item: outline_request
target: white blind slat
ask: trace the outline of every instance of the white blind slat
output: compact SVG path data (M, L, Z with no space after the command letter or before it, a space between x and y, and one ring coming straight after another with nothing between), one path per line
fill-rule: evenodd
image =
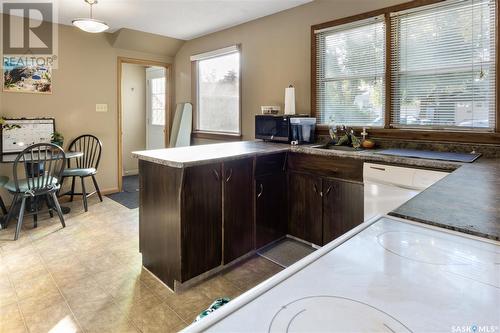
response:
M495 60L495 0L467 0L465 1L447 1L434 5L391 15L391 99L392 113L391 126L396 127L493 130L495 126L496 65Z
M317 65L316 70L317 76L317 118L319 124L342 124L354 126L369 125L375 127L384 125L384 88L385 66L385 29L382 17L377 17L333 28L316 31Z

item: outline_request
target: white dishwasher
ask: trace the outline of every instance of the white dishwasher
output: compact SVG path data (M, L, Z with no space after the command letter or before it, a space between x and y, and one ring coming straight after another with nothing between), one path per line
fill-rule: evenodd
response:
M364 220L367 221L376 216L384 215L393 210L412 198L425 189L446 176L448 173L444 172L402 167L371 163L364 163L363 173L364 185Z

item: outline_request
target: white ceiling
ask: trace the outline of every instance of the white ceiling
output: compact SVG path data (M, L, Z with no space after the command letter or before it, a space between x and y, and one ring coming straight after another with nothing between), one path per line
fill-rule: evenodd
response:
M191 39L281 11L312 1L313 0L99 0L98 4L94 6L94 18L105 21L111 28L110 33L121 28L126 28L148 32L181 39ZM70 24L73 19L79 17L87 17L89 13L89 6L82 0L57 0L58 8L59 23Z

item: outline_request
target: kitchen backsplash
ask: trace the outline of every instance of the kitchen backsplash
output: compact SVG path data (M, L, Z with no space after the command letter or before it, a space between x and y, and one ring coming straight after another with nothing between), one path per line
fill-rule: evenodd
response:
M373 137L369 137L376 142L376 149L401 148L409 149L428 150L447 152L458 152L469 153L473 151L480 153L485 157L494 158L500 158L500 145L487 144L465 143L442 142L430 141L399 140L391 140ZM330 140L330 136L319 136L318 139L320 143L325 143Z

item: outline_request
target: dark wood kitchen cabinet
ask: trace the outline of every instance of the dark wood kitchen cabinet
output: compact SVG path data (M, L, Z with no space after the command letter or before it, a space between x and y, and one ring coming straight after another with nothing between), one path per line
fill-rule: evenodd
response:
M139 166L140 181L139 240L144 266L172 289L176 290L184 283L193 282L204 273L209 274L249 253L289 234L314 244L323 245L343 234L363 221L363 206L362 161L349 158L317 156L306 154L280 152L213 163L175 167L140 159Z
M222 187L221 176L222 168L220 163L216 163L183 168L177 168L142 160L139 163L140 192L139 197L139 234L140 248L143 258L143 265L172 289L176 288L176 283L182 283L221 265L222 261Z
M286 153L279 153L270 155L260 156L256 158L255 183L255 215L256 237L256 247L257 249L267 245L285 236L287 232L287 218L288 214L287 205L287 182L285 170L286 157Z
M288 159L289 176L288 180L289 202L289 214L288 233L293 236L307 241L317 245L323 245L340 236L362 222L364 217L364 198L362 178L362 161L346 158L318 156L291 153Z
M321 177L316 176L303 173L289 172L288 177L288 190L289 208L288 233L293 236L318 245L322 245L323 234L322 221L322 200L321 195L322 181Z
M222 261L222 172L221 163L186 168L184 172L184 182L182 190L181 211L182 228L181 233L181 281L186 281L220 265Z
M224 241L223 260L224 264L228 263L255 249L254 234L254 201L253 158L248 158L239 160L224 162L223 167L223 196L224 200L223 211L224 218L223 223Z
M323 203L322 217L323 223L323 245L330 242L363 222L364 216L364 188L362 183L331 179L322 179Z
M255 182L256 190L256 248L260 248L285 236L287 231L287 208L286 185L286 175L283 173L276 173L257 177Z

